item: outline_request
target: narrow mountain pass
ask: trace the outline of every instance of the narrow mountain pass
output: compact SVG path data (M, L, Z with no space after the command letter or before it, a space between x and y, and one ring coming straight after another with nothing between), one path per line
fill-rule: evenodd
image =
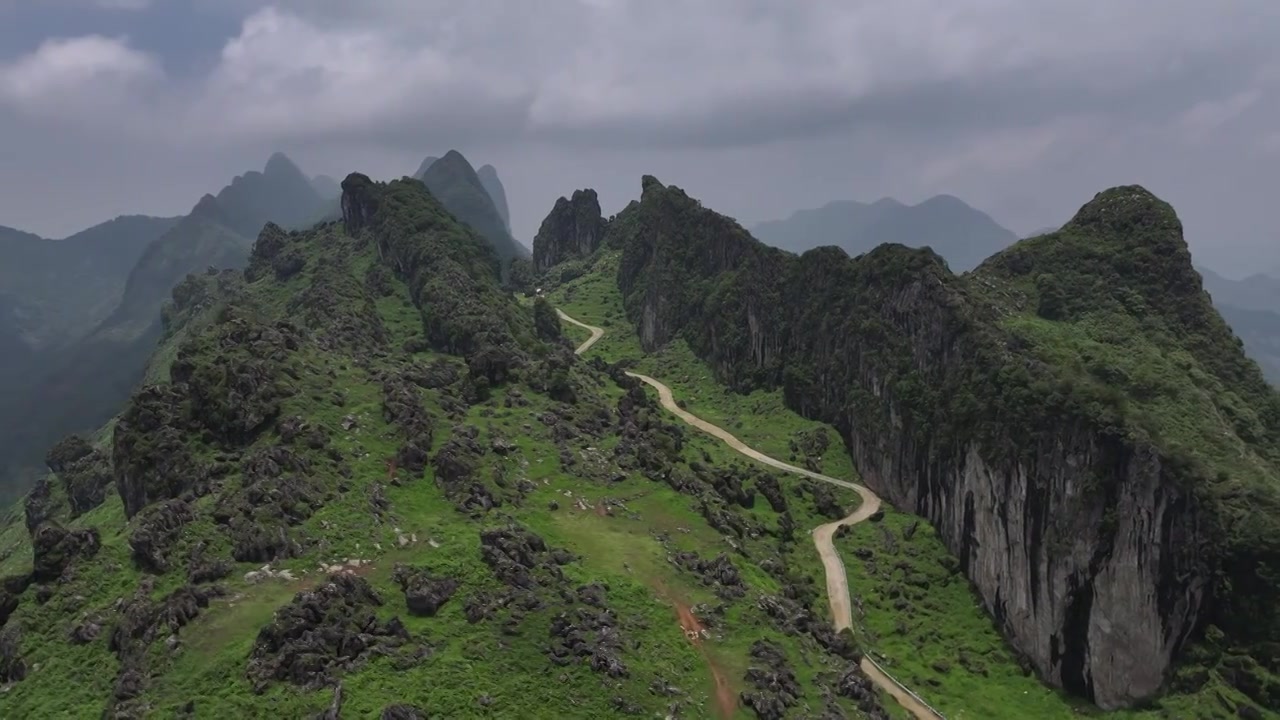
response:
M879 510L882 500L866 486L807 470L778 460L749 447L729 432L686 411L677 404L669 387L652 377L627 371L627 375L646 383L657 390L661 405L687 424L720 440L741 454L775 468L852 490L858 493L862 501L857 509L845 518L813 528L812 535L825 570L828 597L835 629L839 631L852 626L851 602L845 568L833 543L835 532L842 526L851 525L867 520ZM864 656L859 666L875 685L886 692L915 717L922 720L942 720L943 716L934 710L910 690L893 679L868 657ZM579 355L592 347L604 334L604 330L577 320L557 309L559 318L590 331L591 336L574 351Z

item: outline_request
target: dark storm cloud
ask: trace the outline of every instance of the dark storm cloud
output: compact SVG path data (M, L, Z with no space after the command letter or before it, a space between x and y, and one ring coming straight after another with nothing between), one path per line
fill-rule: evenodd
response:
M423 155L457 147L474 160L495 163L508 182L516 233L529 237L555 197L587 183L619 201L635 195L635 174L661 169L667 181L699 189L731 215L781 214L841 197L895 194L906 200L945 190L975 200L1014 226L1054 223L1102 186L1148 177L1177 199L1192 228L1215 227L1239 248L1264 222L1253 187L1275 180L1279 4L1269 1L1134 0L936 0L767 2L763 0L551 0L535 3L483 0L280 1L228 0L63 0L38 4L0 0L0 134L23 139L21 150L6 150L6 168L29 183L0 200L0 224L69 231L110 211L180 211L226 176L259 165L272 148L285 148L306 167L338 175L355 168L394 175L413 170ZM35 188L58 188L62 201L55 205Z

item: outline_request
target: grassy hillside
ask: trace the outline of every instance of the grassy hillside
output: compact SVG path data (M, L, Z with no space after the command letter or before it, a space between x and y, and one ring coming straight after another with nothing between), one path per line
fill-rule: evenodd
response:
M1276 468L1274 397L1200 289L1171 209L1136 189L1122 188L1102 194L1062 231L1025 241L988 262L970 278L960 283L926 253L889 248L852 263L838 253L820 253L798 263L797 278L811 266L851 266L834 284L810 273L804 287L829 293L813 312L829 321L823 332L837 332L841 322L864 323L863 333L876 331L874 309L860 308L848 297L889 291L918 271L949 289L948 303L969 308L969 330L998 345L983 366L961 374L967 384L936 398L939 410L925 416L926 435L945 448L950 438L1002 431L1009 424L1046 433L1065 426L1044 421L1051 408L1112 417L1125 425L1130 441L1155 444L1168 458L1168 471L1182 476L1221 525L1205 533L1205 552L1235 575L1208 601L1216 624L1246 617L1254 630L1205 624L1175 666L1165 694L1142 717L1223 717L1271 706L1279 691L1273 646L1267 644L1268 567L1274 567ZM1003 642L938 537L927 525L914 525L910 516L888 515L884 527L859 526L852 532L871 553L852 562L867 584L865 648L884 651L886 660L948 714L981 708L998 717L1061 716L1078 713L1075 703L1043 688ZM781 395L746 382L751 395L726 394L710 379L722 374L691 359L685 339L690 337L723 354L749 323L717 325L710 320L720 300L767 296L753 307L760 325L772 310L767 280L750 276L754 265L769 264L735 245L736 225L714 221L692 201L681 203L656 193L647 213L668 212L663 203L679 206L670 217L649 214L639 221L685 255L662 271L692 275L658 289L658 312L692 312L691 333L678 333L641 363L676 387L676 377L686 380L686 392L704 381L722 419L747 403L764 418L745 422L740 435L775 421L777 408L751 399ZM611 223L605 250L592 258L555 267L539 282L570 313L604 328L632 328L632 334L604 338L593 350L608 358L638 353L637 320L627 317L617 290L622 258L617 223L637 222L624 214ZM881 326L877 348L900 362L910 357L890 329ZM706 280L697 269L725 257L739 258L733 269ZM697 411L709 417L718 411L702 402ZM915 390L927 400L928 386Z
M356 176L343 185L368 209L348 230L338 223L303 233L267 232L260 237L242 283L195 279L184 287L150 380L96 444L63 443L49 461L58 470L0 530L3 626L0 632L0 716L78 717L99 715L305 717L341 700L342 717L369 717L394 704L410 704L433 716L468 717L752 716L742 701L777 703L792 716L864 716L854 699L869 691L853 668L856 652L825 628L821 570L806 531L856 500L751 467L717 443L671 424L652 398L608 365L574 358L570 343L496 286L485 245L412 180L380 185ZM777 410L774 398L727 406L686 357L653 358L696 412L719 416L753 442L786 453L792 440L816 449L815 424L790 416L772 432L755 431L750 412ZM812 456L831 473L848 472L839 452Z

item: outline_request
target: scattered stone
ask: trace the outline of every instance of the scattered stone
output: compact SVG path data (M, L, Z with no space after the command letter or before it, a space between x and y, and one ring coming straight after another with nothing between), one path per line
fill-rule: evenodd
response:
M28 670L26 662L20 655L21 633L17 625L0 630L0 683L5 684L19 682L26 678Z
M112 481L110 458L107 454L94 448L78 435L72 435L61 441L50 450L46 457L46 464L57 475L63 484L72 519L103 504L107 489Z
M758 640L751 646L750 655L754 661L745 674L746 681L755 688L754 692L743 691L740 696L743 705L752 709L760 720L781 720L786 717L788 709L796 705L803 693L783 650L774 643L764 640Z
M159 574L167 572L169 568L168 552L176 541L183 528L194 519L194 511L190 504L181 499L172 499L148 507L139 514L135 527L130 536L129 543L134 561L142 569Z
M399 647L411 638L398 617L385 622L378 619L375 609L383 604L382 600L363 578L346 574L335 575L315 590L298 593L291 603L278 610L273 621L261 630L253 646L246 673L256 692L264 692L272 681L284 681L304 688L315 689L333 684L339 672L353 670L372 655Z
M836 686L837 694L853 701L864 714L871 720L889 720L890 716L880 702L876 687L855 663L841 676Z
M76 559L92 557L98 552L101 544L98 530L94 528L67 530L53 522L46 522L37 529L33 538L33 564L32 579L37 582L48 582L58 580L64 572Z
M99 637L103 628L101 621L95 618L85 620L73 628L69 635L70 641L74 644L81 645L91 643Z
M416 477L421 477L428 463L429 453L433 440L434 426L431 418L424 408L410 373L406 372L399 375L390 375L384 378L382 385L383 397L382 407L384 420L398 428L405 439L395 457L396 467L404 469Z
M538 574L548 578L551 584L556 584L565 580L560 566L574 560L572 554L562 550L550 550L543 539L531 531L513 525L506 528L482 531L481 536L481 557L497 578L507 586L528 590L539 586Z
M401 564L396 565L392 578L404 591L407 607L410 613L417 616L433 617L441 606L455 594L459 586L458 580L450 578L434 578L424 569L414 568Z
M616 627L617 619L612 610L606 608L598 610L578 607L570 611L560 613L552 622L550 627L551 643L549 650L551 662L563 666L575 661L585 662L595 671L613 678L623 678L629 676L629 670L619 655L622 644L621 638Z
M695 551L680 551L669 557L673 563L697 575L703 584L712 587L718 596L726 600L732 600L745 596L747 589L738 570L726 554L721 553L711 560L702 559Z

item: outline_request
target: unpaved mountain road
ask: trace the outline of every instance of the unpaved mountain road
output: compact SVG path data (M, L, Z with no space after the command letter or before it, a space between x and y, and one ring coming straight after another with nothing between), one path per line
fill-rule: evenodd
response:
M842 526L855 524L867 520L880 508L881 499L867 487L814 472L783 462L751 448L727 431L684 410L677 404L669 387L654 378L639 373L627 372L628 376L638 379L656 389L662 406L687 424L720 440L741 454L775 468L853 490L861 496L859 508L845 518L818 526L811 533L824 567L828 597L835 629L839 631L852 626L851 603L845 567L833 543L834 534ZM864 657L859 667L875 685L892 696L905 709L920 720L943 720L943 716L932 709L908 689L883 672L869 657ZM603 329L583 323L557 309L560 318L590 331L592 336L574 351L578 354L585 352L604 335Z
M588 330L591 334L590 338L576 348L575 353L580 355L594 345L604 334L604 329L597 327L588 325L577 320L569 316L562 311L558 309L556 311L560 319L571 323Z

